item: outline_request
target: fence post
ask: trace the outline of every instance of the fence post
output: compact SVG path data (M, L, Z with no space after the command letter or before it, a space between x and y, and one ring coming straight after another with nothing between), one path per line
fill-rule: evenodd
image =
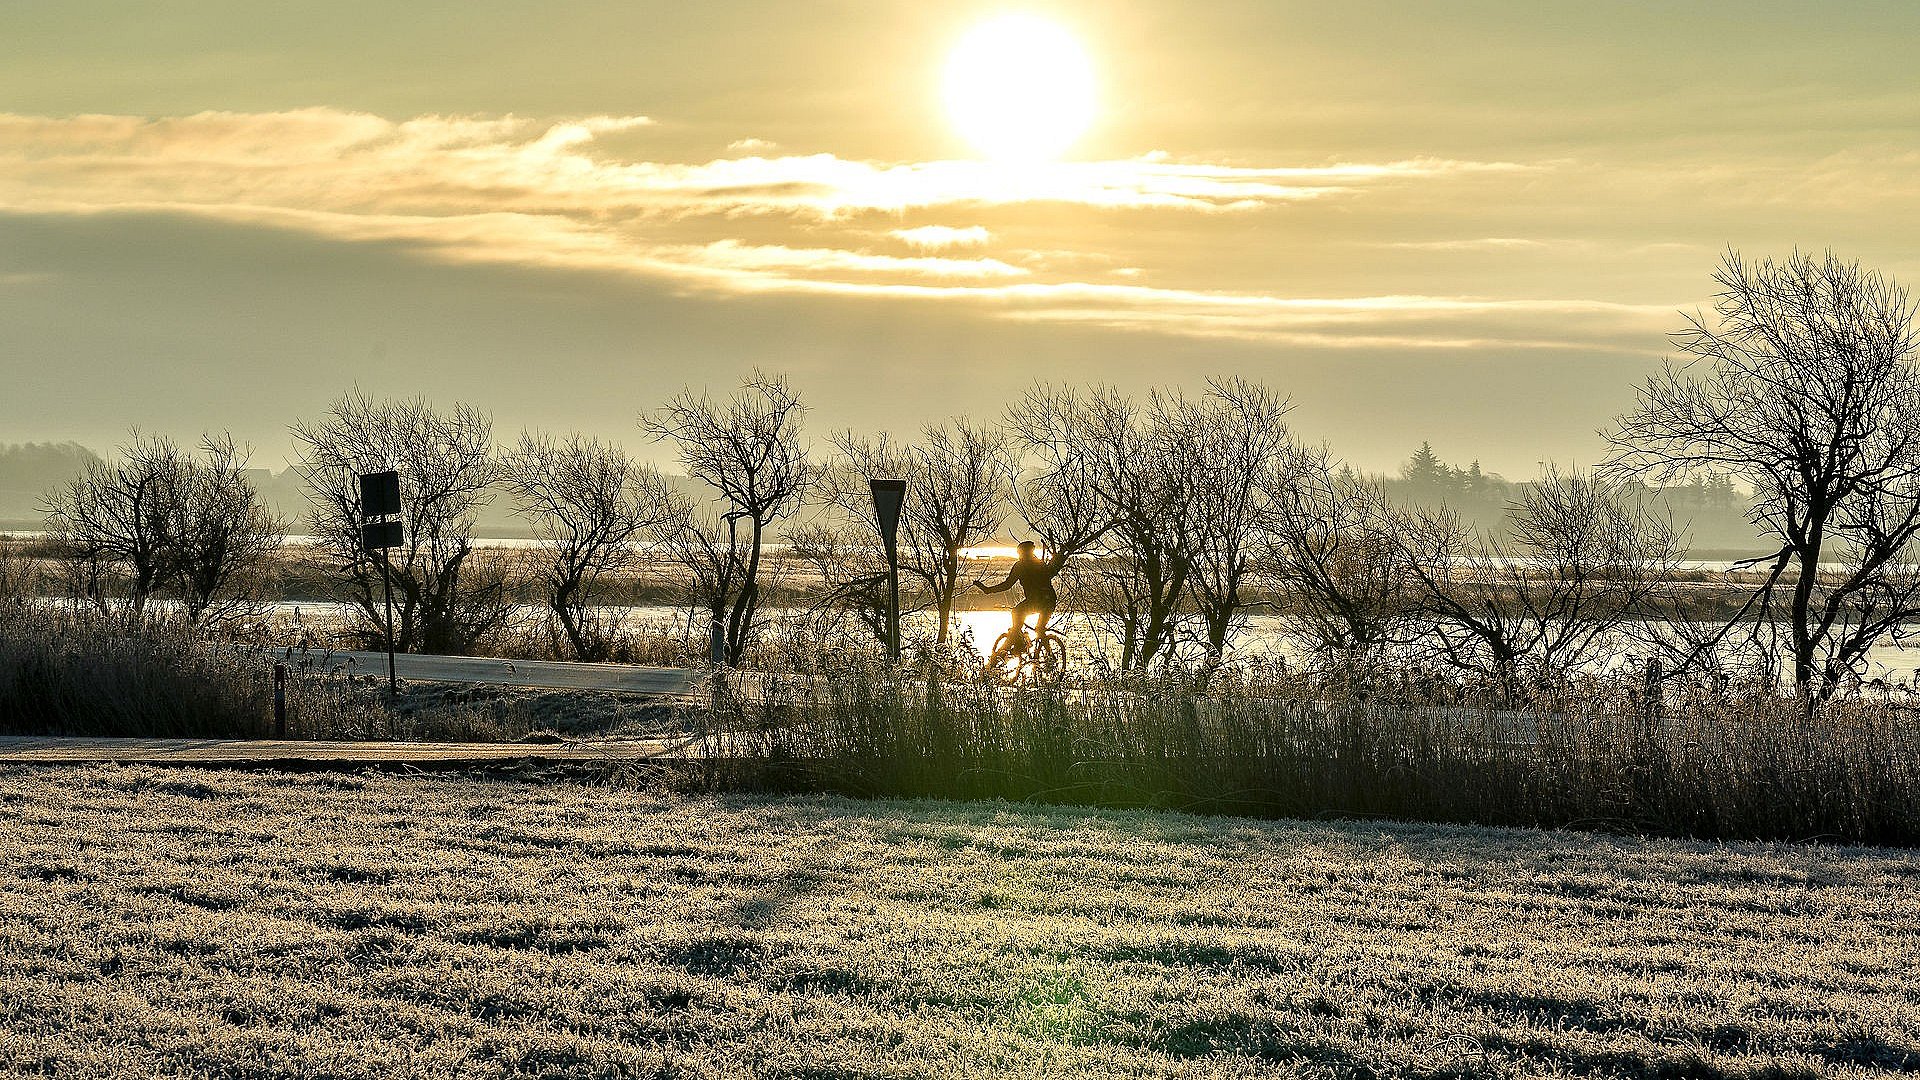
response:
M285 663L275 663L274 668L274 712L275 738L286 738L286 686L287 671Z

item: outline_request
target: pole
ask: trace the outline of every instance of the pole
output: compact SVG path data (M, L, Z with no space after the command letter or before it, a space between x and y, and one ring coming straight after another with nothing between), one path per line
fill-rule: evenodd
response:
M284 739L286 735L286 701L285 688L287 669L285 663L276 663L273 670L274 684L275 737Z
M395 668L395 644L390 572L390 556L383 548L381 560L383 575L383 590L385 601L385 610L390 696L397 697L397 680Z
M899 586L897 544L892 537L888 537L886 547L889 569L888 637L890 658L896 665L901 657Z

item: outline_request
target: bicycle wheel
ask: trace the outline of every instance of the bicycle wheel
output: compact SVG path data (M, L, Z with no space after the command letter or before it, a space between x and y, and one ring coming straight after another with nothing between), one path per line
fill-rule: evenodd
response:
M1011 650L1015 640L1013 632L1009 630L1000 634L982 666L982 673L985 678L1002 683L1010 683L1017 680L1023 657Z
M1049 634L1040 639L1029 652L1030 665L1036 678L1056 678L1064 672L1066 663L1064 643L1056 636Z

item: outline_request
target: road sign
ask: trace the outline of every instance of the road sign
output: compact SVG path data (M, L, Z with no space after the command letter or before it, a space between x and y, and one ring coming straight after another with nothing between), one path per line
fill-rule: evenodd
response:
M906 481L902 479L870 478L870 488L875 504L877 520L882 534L888 563L889 606L888 611L888 647L891 658L897 662L901 654L897 540L897 531L906 492Z
M402 512L398 471L386 471L359 475L361 517L361 537L363 548L366 552L380 551L385 609L390 694L397 695L390 559L384 552L404 545L404 524L399 518ZM390 517L396 520L377 521L373 519Z
M878 522L884 539L890 546L894 543L903 506L906 489L906 481L902 479L887 479L875 478L870 480L870 487L875 504Z
M361 534L363 546L368 551L389 549L403 546L405 542L403 526L398 520L387 522L369 522L361 525Z
M402 509L398 471L393 470L359 475L361 513L363 520L384 516L401 514Z

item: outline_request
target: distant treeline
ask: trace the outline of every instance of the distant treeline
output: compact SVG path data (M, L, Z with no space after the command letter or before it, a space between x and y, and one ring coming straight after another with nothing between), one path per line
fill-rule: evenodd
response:
M1461 468L1441 459L1429 442L1423 442L1397 472L1366 477L1382 484L1392 500L1411 507L1448 507L1477 528L1496 531L1504 529L1508 511L1528 484L1509 480L1499 474L1483 471L1477 458ZM100 454L76 441L0 445L0 529L41 529L43 498L48 492L80 475L88 465L103 460ZM1645 491L1652 505L1671 514L1695 551L1751 551L1761 545L1746 517L1747 499L1725 475ZM310 512L301 475L295 470L246 469L246 477L280 519L298 528ZM487 536L522 537L531 535L527 520L502 499L478 512L478 527ZM669 477L667 481L696 494L694 486L682 478Z
M10 523L32 523L37 527L42 497L50 490L80 475L88 466L101 460L98 453L75 441L0 445L0 519Z
M1366 477L1382 484L1390 499L1404 506L1424 508L1448 507L1475 528L1497 532L1506 529L1510 510L1531 484L1509 480L1499 474L1484 471L1476 458L1463 467L1446 463L1428 442L1423 442L1395 474ZM1727 474L1695 475L1682 484L1657 488L1628 482L1654 512L1670 515L1683 534L1693 552L1753 552L1764 546L1747 517L1750 501Z

